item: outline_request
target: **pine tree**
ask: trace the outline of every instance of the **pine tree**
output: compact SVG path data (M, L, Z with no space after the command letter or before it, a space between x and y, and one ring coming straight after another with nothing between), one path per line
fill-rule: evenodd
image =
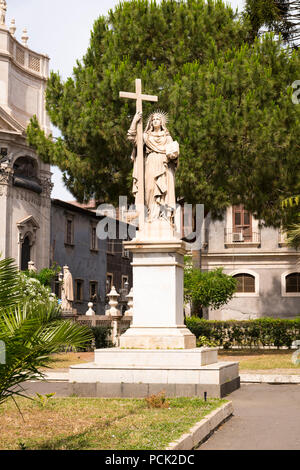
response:
M132 166L130 158L132 149L126 138L127 129L135 112L134 102L119 99L119 90L134 90L134 80L141 77L146 93L159 95L159 107L168 111L171 85L185 64L196 61L200 64L208 63L233 46L240 46L248 35L248 30L236 16L232 9L224 5L222 1L186 0L164 0L159 3L149 0L135 0L124 2L109 12L108 18L100 16L95 22L91 37L90 46L82 62L75 67L73 77L63 83L58 73L51 73L46 93L47 109L53 124L60 129L63 136L55 141L46 137L34 119L28 129L29 143L36 149L43 160L58 166L64 173L64 179L67 187L80 202L94 196L97 200L117 203L119 195L130 195ZM153 110L153 106L146 103L144 109L145 117Z
M34 119L28 129L29 142L44 160L58 166L64 171L67 187L80 202L94 196L98 201L117 203L119 195L130 195L132 167L130 159L131 146L126 139L126 133L135 112L134 102L119 99L119 90L134 91L134 78L142 78L145 93L159 95L159 107L170 113L169 130L181 146L180 164L177 174L177 194L190 203L201 203L216 216L221 215L225 207L233 203L244 203L247 208L270 224L280 223L281 214L280 199L298 192L300 163L299 158L299 106L293 104L291 84L300 77L299 52L292 53L271 35L251 41L249 19L237 18L232 9L219 0L163 0L159 3L148 0L123 1L107 18L101 17L94 24L90 46L82 62L75 67L73 77L63 83L57 73L52 73L47 88L47 107L52 123L62 131L62 137L56 141L46 137ZM153 110L153 104L145 103L144 117Z
M253 36L257 36L260 32L264 34L266 27L268 31L272 31L278 34L280 33L284 41L288 42L295 47L299 47L300 37L300 0L246 0L244 16L249 18L252 28L252 32Z

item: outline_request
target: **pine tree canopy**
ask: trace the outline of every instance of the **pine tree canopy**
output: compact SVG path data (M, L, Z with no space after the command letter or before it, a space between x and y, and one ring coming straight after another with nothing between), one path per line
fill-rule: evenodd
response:
M244 15L250 22L252 29L252 35L256 36L267 27L267 31L272 31L278 34L280 33L285 41L288 42L295 47L299 47L300 35L300 0L246 0Z
M47 109L52 123L60 129L62 137L56 140L45 136L34 118L27 130L28 140L43 160L57 166L63 171L67 187L80 202L94 196L98 200L117 204L119 195L131 196L132 163L130 159L131 145L125 138L136 108L134 101L119 99L119 91L134 91L134 79L142 78L144 93L159 95L158 107L169 113L169 131L181 145L180 163L176 176L177 194L190 203L202 203L217 217L229 204L244 203L247 209L271 225L279 223L281 212L280 199L300 192L299 126L300 106L292 103L292 83L300 77L300 57L297 51L291 52L271 35L251 41L251 28L247 17L239 18L229 6L225 6L221 0L163 0L159 2L147 0L124 1L106 16L98 18L94 25L88 50L82 61L77 63L72 77L63 83L58 73L51 72L46 94ZM144 103L144 118L155 109L153 103Z

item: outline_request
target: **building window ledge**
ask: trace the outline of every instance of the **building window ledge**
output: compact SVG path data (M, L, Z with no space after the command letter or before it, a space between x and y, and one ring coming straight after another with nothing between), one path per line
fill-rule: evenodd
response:
M226 248L237 248L235 247L242 248L258 248L261 246L260 242L225 242L224 244Z
M260 297L260 294L255 292L256 293L244 293L240 292L242 293L235 293L233 297L233 298L237 298L254 297Z

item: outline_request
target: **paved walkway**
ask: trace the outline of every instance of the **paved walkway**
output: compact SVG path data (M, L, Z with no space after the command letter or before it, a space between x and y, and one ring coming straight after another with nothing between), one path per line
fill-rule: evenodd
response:
M221 426L199 450L300 450L300 385L294 384L290 385L250 384L242 384L241 388L227 397L233 401L234 415L231 419Z

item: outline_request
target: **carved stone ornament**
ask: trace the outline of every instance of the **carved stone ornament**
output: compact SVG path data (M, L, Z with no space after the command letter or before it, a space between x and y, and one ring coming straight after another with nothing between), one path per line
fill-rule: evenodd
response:
M5 167L4 168L0 168L0 184L5 184L7 185L11 183L12 179L13 172L11 168Z
M33 216L28 216L17 223L17 225L19 233L19 242L22 244L26 235L30 235L30 244L31 246L35 243L36 239L36 233L39 228L40 228L38 223L36 221Z
M51 197L51 193L54 186L54 185L51 181L51 177L42 177L41 179L42 191L42 195L45 197Z

